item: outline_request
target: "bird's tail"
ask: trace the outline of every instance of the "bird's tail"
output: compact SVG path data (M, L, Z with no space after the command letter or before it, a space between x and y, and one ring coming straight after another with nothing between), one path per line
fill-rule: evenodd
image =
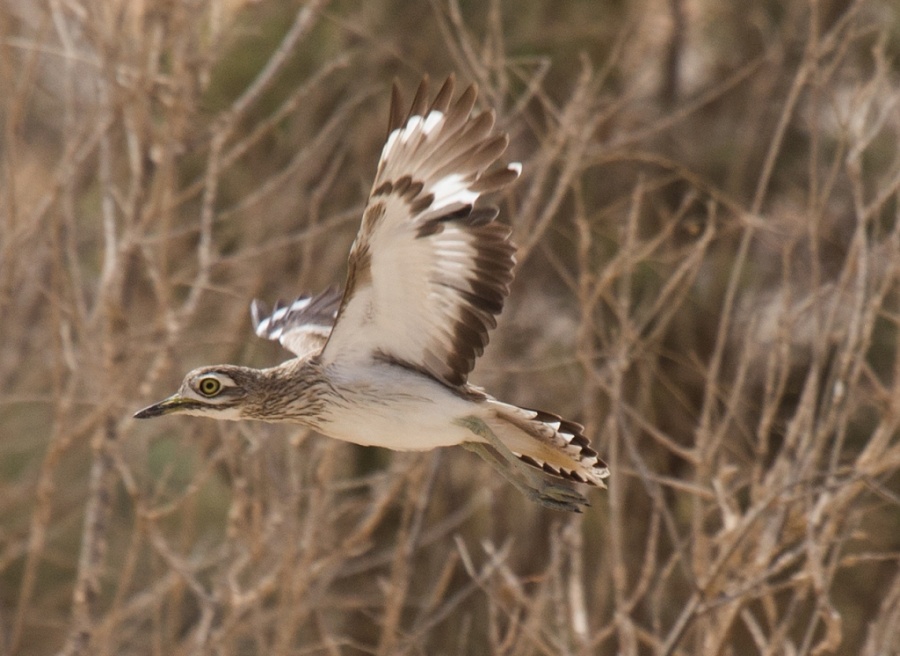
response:
M610 475L606 464L591 446L580 425L544 411L522 408L492 400L491 405L493 417L488 420L489 425L500 440L517 456L524 462L551 475L567 480L605 488L604 479Z

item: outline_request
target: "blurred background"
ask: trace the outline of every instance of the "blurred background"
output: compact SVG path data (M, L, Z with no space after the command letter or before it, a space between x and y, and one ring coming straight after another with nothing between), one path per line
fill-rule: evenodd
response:
M900 310L900 109L900 12L893 0L776 0L747 3L688 0L450 1L5 0L0 9L0 650L9 654L358 654L895 655L900 653L900 362L897 345ZM187 369L222 362L269 367L289 354L253 336L247 308L252 297L270 303L340 283L383 140L392 80L410 96L424 73L437 82L450 73L480 88L479 107L494 109L525 172L497 201L519 247L517 280L491 345L470 379L506 401L550 410L580 422L612 469L609 491L589 491L592 507L579 517L536 507L464 449L405 455L339 443L293 427L175 417L137 423L132 413L174 391Z

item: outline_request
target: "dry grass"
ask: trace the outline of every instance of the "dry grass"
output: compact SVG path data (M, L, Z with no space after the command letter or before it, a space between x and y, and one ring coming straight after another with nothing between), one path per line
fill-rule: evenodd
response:
M0 10L0 165L0 646L8 654L415 654L892 655L900 654L900 354L897 347L900 298L898 14L889 0L756 3L751 9L703 0L486 4L309 2L236 5L215 0L150 3L73 1L5 3ZM451 71L478 83L525 165L524 179L500 202L520 244L519 276L503 321L473 379L509 401L545 407L583 422L613 470L609 493L592 493L593 508L581 517L536 508L463 449L410 456L357 448L288 428L176 418L138 424L131 413L174 389L188 367L217 361L269 365L287 354L250 336L247 304L339 282L381 144L392 76L411 89L424 71L438 78Z

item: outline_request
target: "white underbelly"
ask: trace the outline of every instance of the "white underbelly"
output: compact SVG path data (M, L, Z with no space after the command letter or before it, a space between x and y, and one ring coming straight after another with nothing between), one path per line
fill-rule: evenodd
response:
M477 413L480 409L477 403L463 398L444 386L420 374L391 365L377 365L366 378L351 378L329 371L329 377L335 385L340 387L342 400L330 407L319 427L320 432L335 438L358 444L400 450L422 451L478 440L477 436L456 422L460 418Z

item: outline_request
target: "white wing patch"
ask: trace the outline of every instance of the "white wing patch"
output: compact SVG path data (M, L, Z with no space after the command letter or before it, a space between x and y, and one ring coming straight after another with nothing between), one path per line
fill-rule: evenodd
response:
M431 187L431 193L435 196L429 209L434 210L442 209L457 204L472 204L479 197L479 193L472 191L468 188L468 184L461 174L451 174L440 179Z
M360 230L351 250L347 284L335 327L321 355L325 362L384 359L418 369L451 386L462 385L488 341L488 331L494 327L512 279L515 247L509 242L509 229L496 221L497 209L474 207L481 194L506 186L520 174L521 165L492 167L508 146L507 135L495 132L491 112L470 116L477 92L471 86L452 104L453 79L449 78L429 107L427 99L427 82L423 82L405 118L399 111L399 95L395 87L392 103L391 124Z
M256 334L263 338L280 342L283 346L301 358L310 357L320 353L330 334L336 317L341 297L340 292L334 287L314 296L305 294L286 306L279 301L271 313L267 313L259 301L254 300L251 305L251 314Z

